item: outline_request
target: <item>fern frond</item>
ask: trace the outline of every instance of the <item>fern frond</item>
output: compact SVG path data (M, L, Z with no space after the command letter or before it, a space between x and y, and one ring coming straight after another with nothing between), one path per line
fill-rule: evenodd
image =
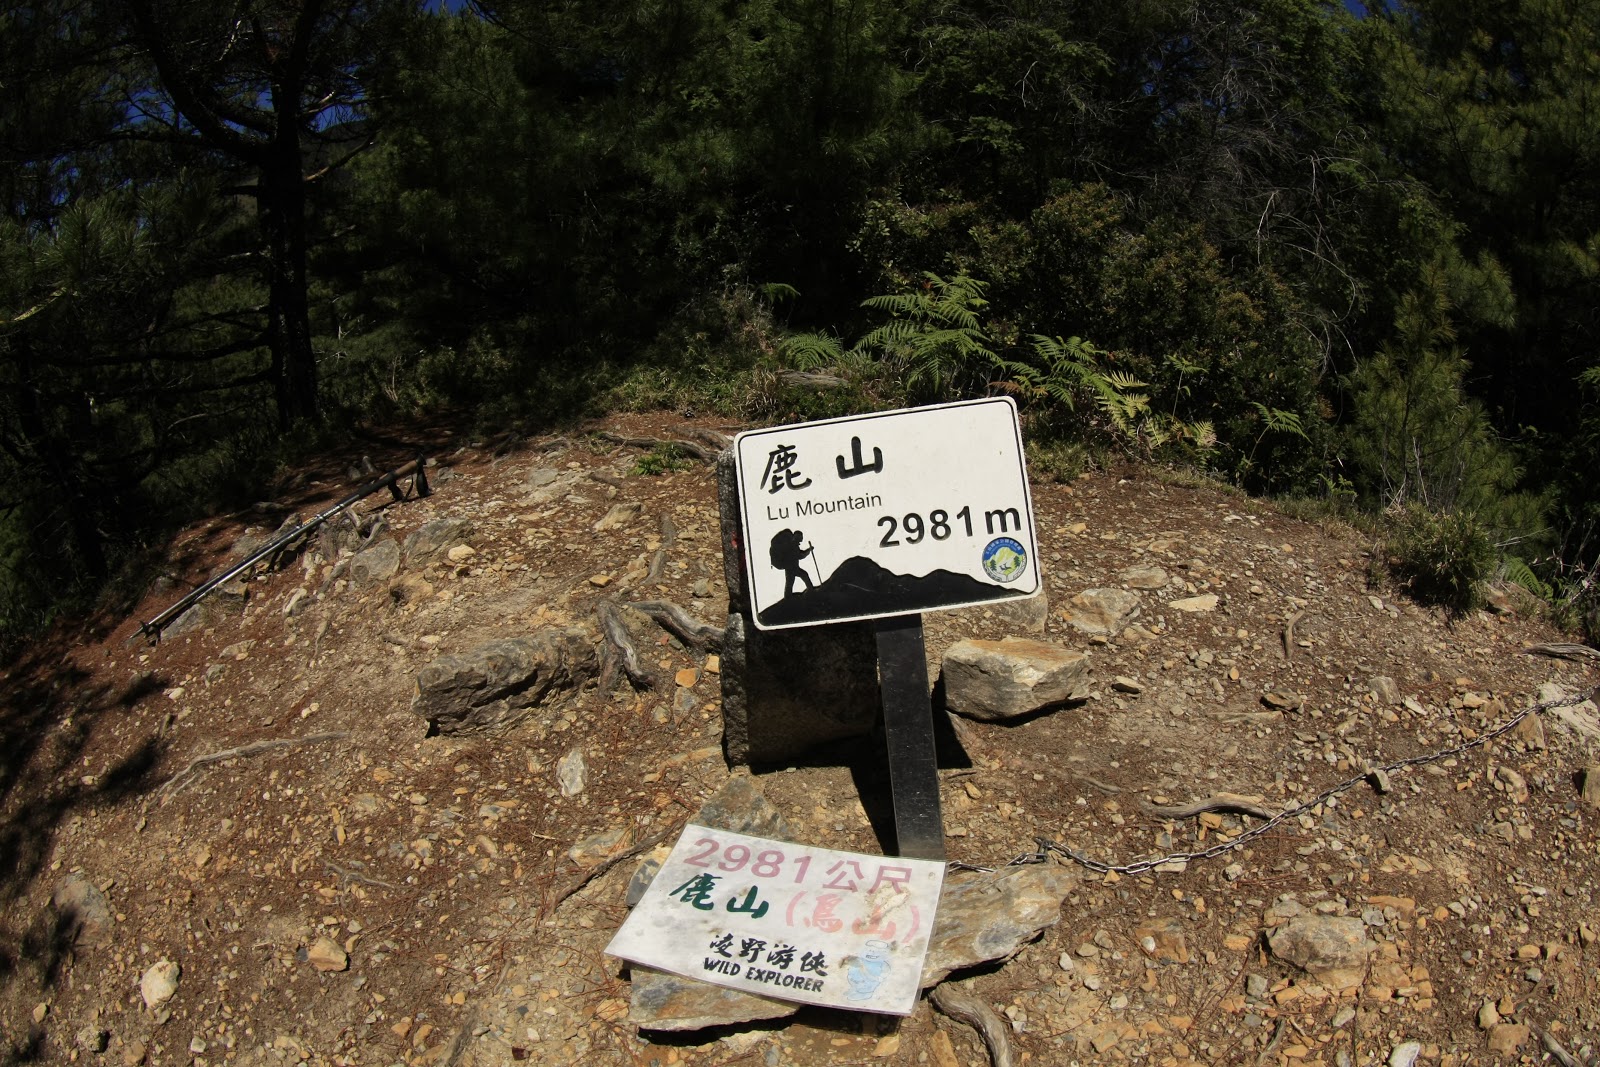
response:
M836 366L844 361L845 352L839 339L831 335L810 333L791 335L782 339L777 346L779 357L795 370L812 371Z

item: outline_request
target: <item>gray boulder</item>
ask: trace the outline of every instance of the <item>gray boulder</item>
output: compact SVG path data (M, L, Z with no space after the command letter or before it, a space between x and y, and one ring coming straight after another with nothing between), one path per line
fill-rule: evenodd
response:
M402 551L404 562L412 566L424 564L454 545L462 542L472 531L472 525L468 519L447 517L433 520L421 526L406 537Z
M388 580L398 572L401 560L401 550L399 544L391 538L383 538L357 554L351 559L349 571L352 583L358 587L369 588Z
M466 733L506 728L523 721L554 697L575 690L596 676L599 664L594 637L577 628L543 630L533 635L492 642L465 654L441 657L423 668L417 676L411 709L441 733Z
M942 663L945 702L950 711L983 721L998 721L1017 717L1069 699L1083 686L1088 671L1088 656L1050 643L1009 636L999 641L963 640L948 648Z
M57 927L73 942L81 944L98 944L109 940L113 925L113 917L109 902L103 892L87 877L77 872L66 876L53 891L51 903L57 918Z

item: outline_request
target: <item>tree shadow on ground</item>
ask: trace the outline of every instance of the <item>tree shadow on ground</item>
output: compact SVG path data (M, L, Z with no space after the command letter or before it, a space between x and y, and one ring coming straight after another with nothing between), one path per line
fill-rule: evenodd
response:
M128 711L149 693L165 688L169 681L153 673L142 674L126 686L108 685L59 653L59 643L42 643L11 658L0 672L0 917L0 983L24 983L44 1000L65 977L83 924L71 908L28 907L49 867L60 829L82 813L148 794L154 788L154 771L166 746L159 737L148 737L131 752L117 755L99 741L109 720ZM17 1034L0 1053L9 1063L35 1060L43 1053L38 1026L27 1035ZM111 762L99 775L85 773L84 758L105 754Z

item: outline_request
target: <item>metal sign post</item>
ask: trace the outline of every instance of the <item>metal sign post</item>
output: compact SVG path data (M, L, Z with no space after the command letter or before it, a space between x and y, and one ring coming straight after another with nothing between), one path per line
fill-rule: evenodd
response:
M880 683L899 855L942 860L943 834L921 613L1037 595L1042 589L1033 516L1015 404L1008 398L995 398L748 431L734 440L741 531L751 619L761 631L875 619Z
M937 777L931 701L929 695L923 627L920 614L877 620L877 637L883 710L898 856L942 861L945 857L939 784Z

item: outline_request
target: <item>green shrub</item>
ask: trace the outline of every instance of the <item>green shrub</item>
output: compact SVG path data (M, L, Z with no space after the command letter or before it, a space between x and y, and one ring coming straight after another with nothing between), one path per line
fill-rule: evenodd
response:
M1436 511L1412 507L1399 513L1395 531L1390 542L1390 554L1396 574L1408 583L1414 595L1423 602L1441 604L1455 611L1466 611L1479 604L1482 584L1494 573L1497 562L1496 548L1484 526L1470 513Z

